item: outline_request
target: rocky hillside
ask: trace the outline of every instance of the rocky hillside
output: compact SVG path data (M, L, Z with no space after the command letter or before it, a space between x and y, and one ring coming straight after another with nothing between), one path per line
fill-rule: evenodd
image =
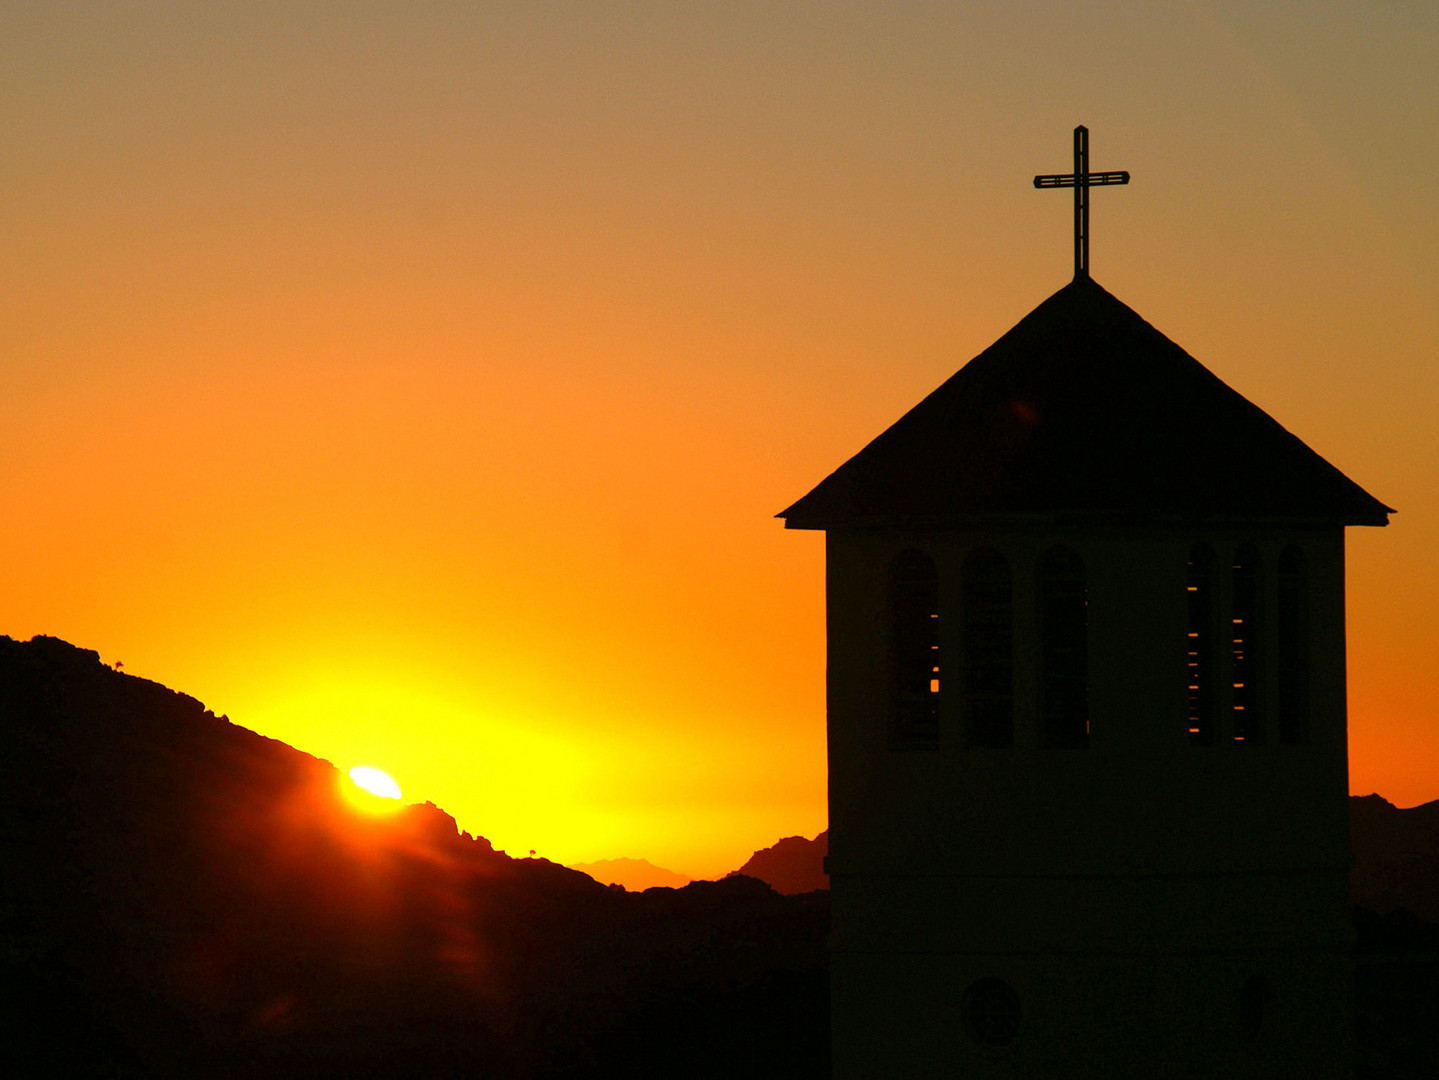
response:
M13 1076L307 1077L820 1076L827 1075L825 904L784 897L751 878L630 894L544 860L512 859L429 804L381 818L358 815L339 794L340 777L331 765L214 716L193 699L103 666L97 655L45 637L24 644L0 637L0 975L11 999L0 1010L0 1075Z

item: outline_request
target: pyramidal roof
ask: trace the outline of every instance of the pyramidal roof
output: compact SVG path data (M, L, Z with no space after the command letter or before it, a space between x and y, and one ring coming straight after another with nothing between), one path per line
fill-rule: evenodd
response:
M883 524L925 526L998 516L1175 521L1289 520L1348 525L1385 525L1391 511L1085 275L1059 290L781 515L787 528L812 529Z

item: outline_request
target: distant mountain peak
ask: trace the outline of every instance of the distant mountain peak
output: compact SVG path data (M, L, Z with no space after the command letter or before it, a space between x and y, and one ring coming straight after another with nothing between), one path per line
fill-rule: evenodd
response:
M824 860L828 852L828 831L824 830L812 840L799 836L783 838L770 847L756 851L746 863L732 875L742 875L754 877L767 883L777 892L787 896L829 889L828 877L824 870Z
M623 857L611 859L602 859L587 863L568 864L569 868L587 874L599 883L609 885L619 884L629 891L640 891L655 887L681 888L690 883L691 879L668 869L656 866L644 859Z

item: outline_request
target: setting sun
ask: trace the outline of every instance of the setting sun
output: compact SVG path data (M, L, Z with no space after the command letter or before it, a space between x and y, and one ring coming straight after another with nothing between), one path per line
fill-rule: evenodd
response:
M347 794L358 794L362 802L368 806L372 800L364 796L371 796L384 800L391 800L398 804L401 797L401 791L394 779L383 771L373 767L361 766L350 769L348 775L359 793L352 788Z

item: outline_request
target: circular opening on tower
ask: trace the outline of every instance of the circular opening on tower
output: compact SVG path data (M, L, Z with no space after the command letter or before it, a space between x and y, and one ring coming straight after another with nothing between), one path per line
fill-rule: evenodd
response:
M992 976L978 979L966 990L963 1009L965 1020L971 1034L984 1045L997 1047L1009 1044L1020 1032L1022 1015L1019 997L1013 988L1003 980Z

